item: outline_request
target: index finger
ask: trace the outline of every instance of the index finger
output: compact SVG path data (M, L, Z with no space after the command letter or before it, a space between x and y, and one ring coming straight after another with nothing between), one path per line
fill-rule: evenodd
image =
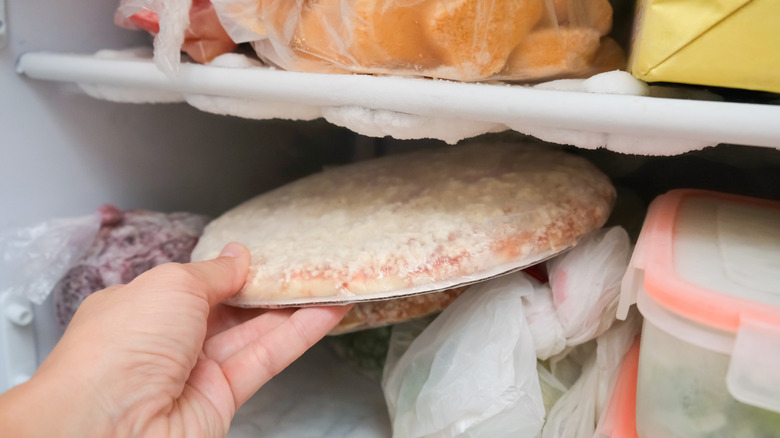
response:
M286 320L267 333L258 336L254 341L250 341L241 349L221 362L220 366L230 385L237 409L252 396L260 387L285 368L323 337L338 323L352 306L341 306L311 307L300 308L288 316Z

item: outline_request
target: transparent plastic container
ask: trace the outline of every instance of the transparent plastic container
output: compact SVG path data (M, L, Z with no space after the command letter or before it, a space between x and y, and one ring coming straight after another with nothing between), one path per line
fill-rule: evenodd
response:
M780 436L780 203L698 190L675 190L659 197L652 203L623 283L618 315L624 314L635 301L644 318L638 374L636 418L639 438L688 438L721 437L759 438Z

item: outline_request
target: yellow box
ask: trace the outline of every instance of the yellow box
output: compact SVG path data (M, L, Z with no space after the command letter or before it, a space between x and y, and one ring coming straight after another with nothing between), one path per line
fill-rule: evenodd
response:
M629 70L635 77L650 82L660 81L780 92L780 0L638 0L631 53L629 61Z

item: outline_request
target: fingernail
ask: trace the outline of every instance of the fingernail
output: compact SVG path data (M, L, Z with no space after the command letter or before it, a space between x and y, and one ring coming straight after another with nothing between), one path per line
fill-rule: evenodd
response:
M224 247L219 255L221 257L231 257L235 258L239 257L243 254L244 250L242 245L236 242L231 242Z

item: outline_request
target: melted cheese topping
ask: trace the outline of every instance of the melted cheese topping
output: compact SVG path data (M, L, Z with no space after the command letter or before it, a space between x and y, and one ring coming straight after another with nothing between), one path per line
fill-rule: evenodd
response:
M193 261L216 257L223 246L232 241L242 242L253 253L249 278L243 290L231 300L236 306L278 305L385 298L441 289L474 281L531 264L574 245L581 235L604 224L614 199L614 189L608 179L584 159L553 150L506 144L476 144L441 148L365 161L315 174L249 200L209 224L194 251Z

